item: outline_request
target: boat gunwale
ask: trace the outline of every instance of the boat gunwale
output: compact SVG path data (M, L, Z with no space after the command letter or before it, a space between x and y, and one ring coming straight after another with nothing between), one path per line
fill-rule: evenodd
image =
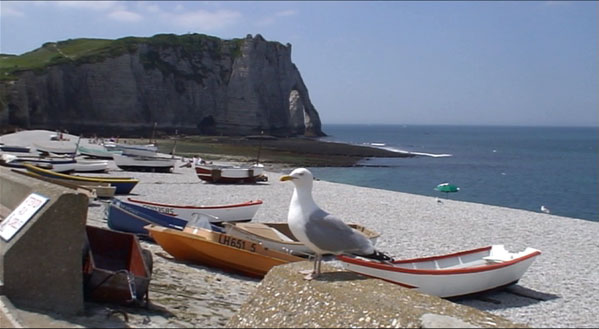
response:
M288 223L284 222L227 222L222 225L227 226L231 226L231 230L236 230L243 234L247 234L251 235L257 239L261 239L266 240L269 242L301 246L304 246L305 244L299 241L295 237L291 237L277 229L275 226L284 225ZM274 239L270 237L259 234L252 230L247 229L248 224L250 226L254 224L261 224L266 226L269 228L274 229L291 239L296 239L292 241L287 241L278 239ZM347 225L362 234L366 236L369 240L374 239L380 237L380 233L371 230L362 225L354 223L351 223ZM274 226L268 224L276 224Z
M439 269L412 269L394 266L395 264L418 263L429 261L449 258L490 250L492 246L480 248L432 257L418 258L394 261L389 264L381 263L359 259L343 255L337 255L336 258L340 261L359 266L392 272L396 272L412 274L447 275L452 275L472 273L483 272L504 268L537 256L541 254L540 250L535 250L525 255L509 260L498 263L487 264L470 267Z
M178 205L162 203L155 202L129 198L126 199L131 202L150 205L157 206L167 207L181 209L200 209L198 210L207 209L221 209L242 207L249 206L256 206L264 204L262 200L252 200L242 203L226 205L200 206L182 205ZM172 216L174 215L168 214Z
M125 177L125 178L110 177L90 176L86 176L72 175L55 172L51 170L47 170L34 165L28 163L24 163L23 166L29 170L36 172L44 173L48 175L57 176L63 178L72 180L93 181L98 181L120 183L134 183L132 182L138 183L139 181L138 179Z

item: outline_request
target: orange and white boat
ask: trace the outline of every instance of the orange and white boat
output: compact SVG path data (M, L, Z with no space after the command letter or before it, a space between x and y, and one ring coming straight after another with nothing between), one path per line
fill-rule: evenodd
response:
M248 276L262 278L272 267L291 262L306 260L293 255L264 248L261 244L222 233L195 226L192 221L181 231L152 224L144 227L150 235L160 246L177 260L187 261L202 265L220 268L227 271L240 273Z

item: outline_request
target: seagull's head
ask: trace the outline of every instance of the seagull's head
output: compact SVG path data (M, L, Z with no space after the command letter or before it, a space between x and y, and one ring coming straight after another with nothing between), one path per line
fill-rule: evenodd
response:
M288 175L283 175L280 179L280 181L290 181L294 183L296 187L307 187L311 189L313 179L313 175L308 169L304 168L298 168L294 170Z

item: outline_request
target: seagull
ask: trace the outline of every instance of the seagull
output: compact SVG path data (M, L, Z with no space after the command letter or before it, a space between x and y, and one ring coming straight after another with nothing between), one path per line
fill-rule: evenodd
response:
M550 210L543 205L541 206L541 210L544 214L545 213L549 214L550 212Z
M385 262L394 261L391 257L375 249L367 237L351 228L340 219L320 208L312 198L313 174L305 168L297 168L288 175L283 175L279 181L291 181L295 186L289 207L288 218L289 228L295 237L315 253L313 271L301 271L302 275L306 273L305 280L312 280L320 275L320 267L323 254L333 254L338 255L343 253L352 254Z

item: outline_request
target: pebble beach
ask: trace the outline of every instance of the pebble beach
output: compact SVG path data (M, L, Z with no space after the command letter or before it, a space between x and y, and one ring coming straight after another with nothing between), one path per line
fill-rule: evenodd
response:
M514 209L442 199L376 189L359 187L316 180L314 184L313 197L321 207L347 221L361 224L382 233L376 247L398 258L408 258L429 256L503 243L508 251L516 252L532 246L542 252L524 275L515 288L509 291L489 294L480 299L464 299L455 301L533 327L597 327L599 323L596 310L599 306L599 276L596 265L599 248L599 226L594 222ZM225 327L226 322L249 297L259 284L258 280L198 265L185 264L175 261L156 244L142 241L143 247L152 250L154 257L154 271L150 287L150 301L156 306L147 311L129 310L129 327ZM293 188L292 184L278 181L282 172L267 171L268 181L256 184L223 185L203 183L197 178L192 169L176 166L174 173L166 174L122 171L115 167L110 171L109 175L137 177L141 180L129 196L116 196L120 198L132 197L152 201L181 204L225 204L260 199L264 202L253 220L258 222L285 221ZM105 226L104 202L96 201L89 207L88 224ZM328 260L329 264L338 265L335 260ZM291 168L280 171L288 172Z
M493 293L481 298L456 300L455 302L489 312L532 327L558 327L589 328L599 326L596 310L599 306L599 275L596 271L599 247L599 225L594 222L520 210L341 184L322 181L315 178L313 193L315 201L324 209L350 223L358 223L381 233L376 247L398 259L431 256L502 243L508 251L517 252L531 246L542 252L514 288L507 291ZM69 320L68 327L117 327L122 326L152 328L165 327L223 327L259 285L261 281L211 268L176 261L157 244L141 240L142 246L153 253L154 268L149 290L150 308L123 307L91 303L86 304L86 316ZM233 203L259 199L264 202L254 218L257 222L286 221L288 207L294 184L279 181L280 176L294 168L267 168L268 181L255 184L224 185L204 183L198 179L192 168L181 167L184 163L179 161L173 173L158 173L121 171L111 162L109 172L105 175L134 177L141 180L130 195L116 196L123 199L128 197L166 203L196 205L209 205ZM104 211L108 201L95 200L90 205L88 212L88 224L107 228ZM68 326L51 318L37 318L39 326ZM338 267L337 261L329 259L327 263ZM20 317L28 317L27 311L20 311Z

